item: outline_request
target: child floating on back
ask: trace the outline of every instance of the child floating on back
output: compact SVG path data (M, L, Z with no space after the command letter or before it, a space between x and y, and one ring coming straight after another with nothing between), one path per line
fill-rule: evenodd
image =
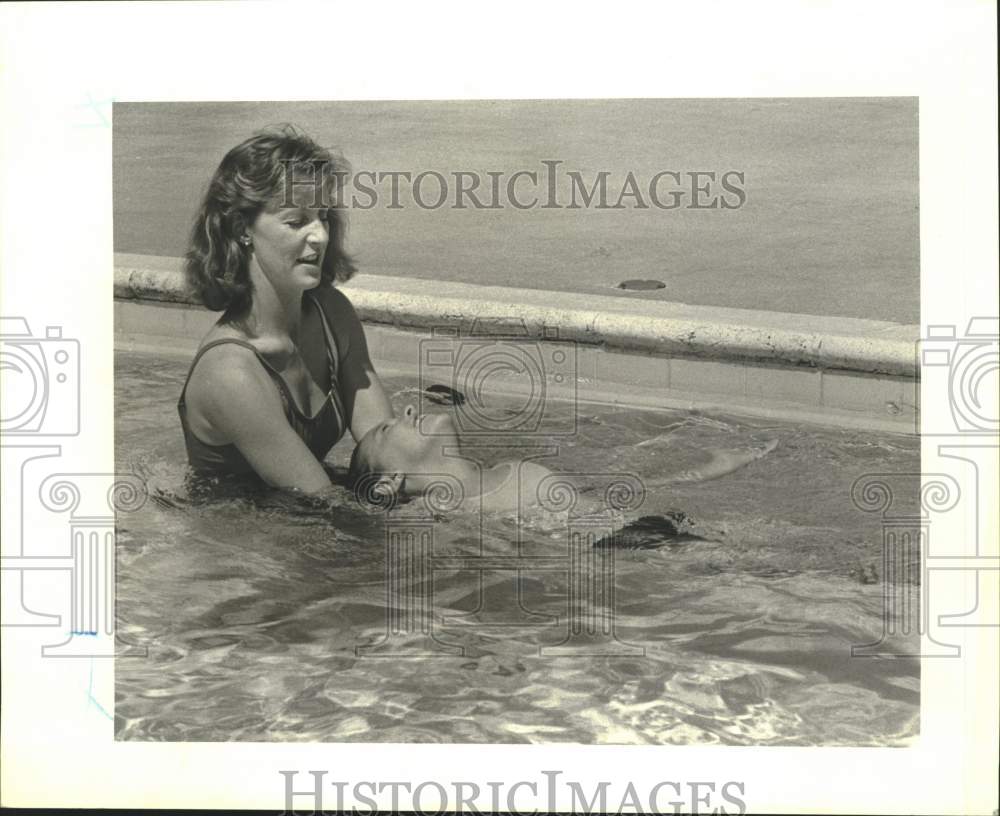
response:
M511 513L529 511L540 504L540 486L553 471L532 461L506 461L489 468L481 468L472 460L461 457L458 433L449 413L419 415L413 406L409 404L399 416L376 425L360 440L352 456L348 478L359 494L358 486L363 484L365 493L371 496L413 497L422 495L445 475L458 484L465 503L471 503L484 512ZM732 472L767 454L776 447L777 441L773 440L760 449L747 451L712 451L710 460L704 465L657 481L656 485L710 480Z

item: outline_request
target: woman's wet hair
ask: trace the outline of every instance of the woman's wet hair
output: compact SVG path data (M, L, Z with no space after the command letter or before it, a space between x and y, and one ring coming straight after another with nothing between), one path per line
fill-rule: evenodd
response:
M321 203L327 205L329 240L321 271L321 285L349 280L357 269L344 248L346 220L343 210L334 206L347 171L346 163L331 151L320 146L294 126L288 124L260 131L228 152L213 175L193 225L189 248L185 258L185 271L190 288L211 311L225 311L229 319L239 319L249 310L253 293L249 270L252 247L241 242L241 237L267 205L286 193L287 183L286 172L290 171L298 193L315 184Z

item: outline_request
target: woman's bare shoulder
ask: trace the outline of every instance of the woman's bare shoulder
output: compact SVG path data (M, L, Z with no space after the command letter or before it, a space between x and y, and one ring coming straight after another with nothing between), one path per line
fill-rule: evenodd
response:
M219 445L233 442L240 427L248 423L248 414L261 414L273 422L277 420L282 411L279 398L271 380L252 348L236 343L221 343L208 349L199 359L190 376L184 398L188 422L196 435L206 443Z
M222 402L258 397L271 383L253 348L240 343L224 342L213 346L202 353L191 374L186 391L188 405L201 405L208 409ZM221 338L217 337L202 342L202 349Z

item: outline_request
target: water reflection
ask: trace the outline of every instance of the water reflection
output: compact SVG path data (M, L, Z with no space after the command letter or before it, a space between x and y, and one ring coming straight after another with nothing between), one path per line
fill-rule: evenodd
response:
M876 520L850 507L850 484L864 471L917 471L919 459L916 440L688 415L584 407L578 436L558 440L562 470L636 472L653 487L632 522L633 547L614 550L614 637L625 646L618 654L555 655L551 648L566 641L573 612L567 538L551 520L514 531L509 520L459 516L433 524L434 568L426 576L408 575L389 593L385 519L359 510L347 494L332 505L304 504L268 491L216 485L209 491L186 480L183 445L172 410L185 365L137 355L118 355L116 441L119 469L139 469L160 499L119 520L118 607L125 635L149 646L149 659L116 662L116 735L120 740L237 740L842 745L904 745L918 733L919 666L915 660L850 658L850 646L878 639L882 629L882 587L857 577L879 563L881 534ZM658 476L697 465L707 448L757 444L773 437L781 444L768 458L713 483L655 487ZM393 641L389 656L358 648L383 642L402 601L422 581L433 580L428 599L432 638L412 626ZM351 451L346 441L330 457L334 473L342 472ZM518 532L530 557L504 565ZM388 381L403 402L411 383Z

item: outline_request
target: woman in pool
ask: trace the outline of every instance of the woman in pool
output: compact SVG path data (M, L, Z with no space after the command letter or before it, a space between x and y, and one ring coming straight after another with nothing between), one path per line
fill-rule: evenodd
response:
M344 247L345 216L331 204L343 173L332 154L290 126L256 134L228 152L216 170L195 221L185 267L189 283L209 309L224 313L204 337L192 364L178 405L189 461L194 470L216 474L254 474L272 486L322 494L331 485L321 461L348 429L357 441L394 413L371 363L361 323L349 300L333 284L348 280L356 270Z
M451 414L418 415L413 406L409 404L398 417L386 419L372 427L359 442L351 458L348 480L360 500L421 495L444 474L461 483L462 496L476 501L476 509L506 513L523 512L539 505L539 488L552 471L532 461L507 461L482 471L475 463L458 455L460 442ZM728 474L764 456L776 447L778 441L772 440L759 449L740 451L718 450L710 452L710 460L703 465L658 480L655 485L705 481Z

